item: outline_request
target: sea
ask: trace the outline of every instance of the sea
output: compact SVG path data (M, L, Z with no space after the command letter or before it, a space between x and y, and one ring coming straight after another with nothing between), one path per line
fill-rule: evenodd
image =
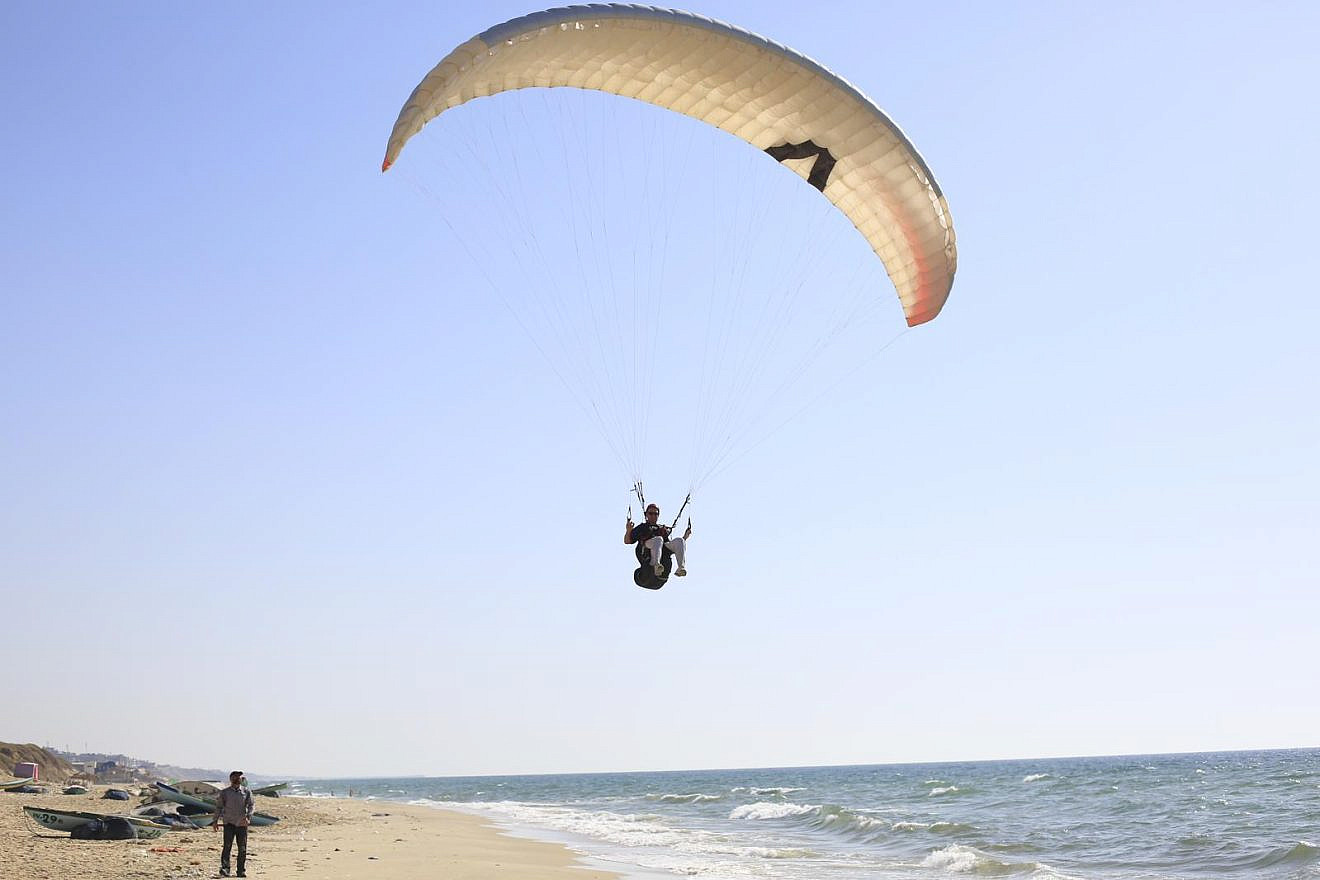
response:
M862 878L933 880L974 876L1143 880L1163 878L1320 878L1320 749L948 763L552 775L305 780L292 785L292 794L362 797L455 809L487 817L509 833L560 843L579 853L588 864L640 880L679 876L734 880L856 880Z

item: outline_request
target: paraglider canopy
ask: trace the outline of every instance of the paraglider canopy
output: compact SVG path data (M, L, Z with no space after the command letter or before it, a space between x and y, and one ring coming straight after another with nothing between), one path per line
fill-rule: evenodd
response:
M839 208L859 230L882 261L896 289L909 327L934 319L948 298L957 263L954 231L945 198L924 160L896 124L859 90L818 63L782 45L728 24L682 11L634 5L602 4L552 9L517 18L483 32L454 49L420 82L404 105L390 135L382 168L389 170L410 138L440 114L475 98L517 89L564 86L602 91L651 103L708 123L738 137L795 171Z

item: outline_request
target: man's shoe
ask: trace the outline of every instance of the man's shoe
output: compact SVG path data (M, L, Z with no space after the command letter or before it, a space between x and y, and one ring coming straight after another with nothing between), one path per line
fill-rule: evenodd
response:
M656 577L664 577L664 568L663 564L658 563L653 566L654 573Z
M685 577L687 574L686 569L680 566L674 574L678 577Z

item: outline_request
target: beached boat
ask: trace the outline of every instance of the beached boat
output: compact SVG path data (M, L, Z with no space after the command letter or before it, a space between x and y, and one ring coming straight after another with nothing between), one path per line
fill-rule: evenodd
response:
M200 780L179 781L172 785L181 792L196 797L214 799L221 789L227 788L229 784L223 781ZM252 795L273 796L278 796L278 792L288 786L289 781L250 788Z
M212 812L192 814L180 814L180 817L189 821L199 828L205 828L211 825L216 819L216 813ZM251 819L251 826L256 827L269 826L279 821L278 818L260 813L254 813Z
M216 809L216 802L214 798L199 797L182 792L174 786L159 782L155 784L161 798L192 807L204 809L207 813L187 816L189 820L200 827L207 825L213 820ZM278 818L262 813L254 813L251 819L252 826L267 826L279 822Z
M4 791L26 785L34 784L35 780L28 778L9 778L4 780L0 780L0 791Z
M216 819L216 813L187 814L180 814L181 818L188 820L198 828L208 828ZM256 827L269 826L279 820L275 817L255 812L251 818L251 826Z
M45 828L56 831L69 832L94 820L104 820L110 818L123 818L133 825L139 839L155 839L170 830L170 826L159 824L146 818L134 816L114 816L89 812L57 810L41 807L24 806L23 810L33 821Z
M157 782L153 785L162 799L187 805L215 809L215 801L213 796L201 796L182 791L178 787L162 782Z
M67 786L63 789L62 793L66 795L74 795L87 794L89 790L87 787L77 784L72 784Z

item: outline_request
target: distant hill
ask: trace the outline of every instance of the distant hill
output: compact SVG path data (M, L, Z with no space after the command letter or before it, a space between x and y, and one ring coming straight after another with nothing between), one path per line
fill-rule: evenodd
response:
M39 776L42 781L62 782L75 772L67 761L47 750L34 744L16 744L0 742L0 776L10 776L16 764L26 762L39 764Z
M120 754L96 753L75 753L41 747L34 744L16 744L0 742L0 778L11 776L15 763L34 762L40 766L40 780L56 783L64 781L76 773L73 763L97 764L112 761L119 769L99 780L113 782L169 780L226 780L231 769L201 768L160 764ZM274 778L255 773L247 773L254 784L264 781L279 781Z

